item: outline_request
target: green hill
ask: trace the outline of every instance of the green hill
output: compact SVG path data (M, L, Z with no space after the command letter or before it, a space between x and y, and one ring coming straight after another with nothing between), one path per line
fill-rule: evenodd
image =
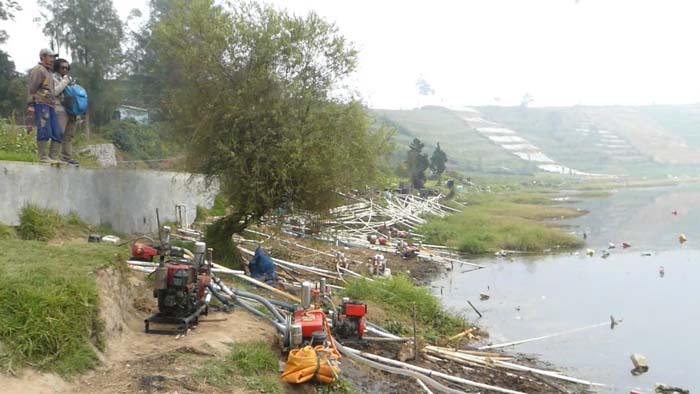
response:
M395 138L398 155L404 155L411 140L416 137L426 144L426 152L430 154L438 142L448 156L448 167L465 171L475 171L491 173L526 173L532 171L531 165L505 151L480 134L457 116L453 111L439 107L425 107L420 109L410 110L373 110L374 115L380 122L391 125L397 129L398 133Z
M474 108L475 112L461 112L439 107L428 107L412 110L373 110L377 118L396 127L399 132L397 143L400 148L416 136L431 148L439 141L456 169L467 171L528 173L537 170L538 165L549 162L530 162L516 156L517 149L529 150L518 154L526 158L537 156L572 169L589 173L657 177L672 175L700 175L700 105L673 106L614 106L598 107L586 106L534 108L487 106ZM503 136L515 136L518 142L504 140Z

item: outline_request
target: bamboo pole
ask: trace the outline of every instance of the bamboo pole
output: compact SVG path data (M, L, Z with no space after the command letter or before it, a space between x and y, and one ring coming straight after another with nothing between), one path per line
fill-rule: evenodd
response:
M418 378L416 378L416 380L419 385L424 391L427 394L433 394L433 392Z
M603 387L606 385L567 376L556 372L538 369L524 366L508 362L485 357L480 357L452 351L453 350L432 346L426 346L426 352L444 357L451 358L456 361L462 361L474 363L483 366L499 366L508 369L524 372L531 372L536 374L583 385Z

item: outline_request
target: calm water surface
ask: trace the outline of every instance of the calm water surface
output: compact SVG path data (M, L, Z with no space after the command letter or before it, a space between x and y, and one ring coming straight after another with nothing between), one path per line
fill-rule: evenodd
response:
M573 376L611 385L605 392L626 393L634 387L652 393L657 382L683 387L695 392L700 390L700 184L677 187L621 190L609 198L583 201L574 205L591 211L589 215L566 222L580 235L584 230L589 234L586 247L597 250L594 257L586 257L584 253L530 257L516 257L511 261L493 258L481 260L487 269L464 273L469 267L457 268L433 283L433 290L447 306L476 321L477 316L465 303L470 299L484 316L477 322L488 329L494 344L544 335L609 321L611 315L624 321L614 329L600 327L563 336L515 346L515 351L540 355L542 359L563 368ZM632 352L646 355L650 368L648 373L636 377L630 374ZM618 244L607 259L601 258L601 251L607 249L609 241ZM677 238L683 232L690 240L681 247ZM631 243L633 248L622 250L618 245L623 241ZM489 293L491 300L479 301L480 292ZM652 256L642 256L643 252L650 252ZM660 276L660 267L664 269L664 276Z

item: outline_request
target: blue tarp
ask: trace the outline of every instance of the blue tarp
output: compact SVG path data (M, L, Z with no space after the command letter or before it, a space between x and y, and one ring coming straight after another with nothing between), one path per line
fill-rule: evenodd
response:
M275 265L272 260L262 248L258 246L253 257L249 262L249 268L251 276L256 279L267 282L268 281L272 281L277 279L277 275L275 271Z

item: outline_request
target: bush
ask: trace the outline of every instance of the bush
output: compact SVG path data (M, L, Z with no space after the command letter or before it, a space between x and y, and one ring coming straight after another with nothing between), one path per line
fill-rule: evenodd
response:
M35 205L28 204L20 211L20 224L17 229L18 236L25 240L34 240L47 241L53 238L62 224L62 220L59 214L55 211L49 209L41 208Z
M29 161L33 161L36 156L36 145L35 136L24 131L4 119L0 119L0 159L6 160Z
M16 233L14 228L10 226L0 223L0 240L14 239L16 237Z
M103 133L121 150L128 153L136 159L145 160L162 157L163 151L161 143L161 139L156 129L150 126L142 125L131 119L120 121L114 121L110 123L103 129Z
M54 210L46 208L41 208L33 204L29 204L24 206L20 214L20 224L17 228L17 233L21 239L30 240L48 241L54 238L58 235L69 236L81 236L91 229L74 211L63 217Z
M430 293L428 289L415 285L412 280L403 274L399 274L390 278L376 280L372 282L360 279L349 282L342 295L358 300L375 302L384 309L394 313L392 317L407 321L412 319L414 303L416 306L417 318L422 327L423 335L434 331L439 335L450 335L462 329L466 323L462 318L450 314L446 311L437 298ZM392 321L392 326L396 328L401 327L401 322Z

